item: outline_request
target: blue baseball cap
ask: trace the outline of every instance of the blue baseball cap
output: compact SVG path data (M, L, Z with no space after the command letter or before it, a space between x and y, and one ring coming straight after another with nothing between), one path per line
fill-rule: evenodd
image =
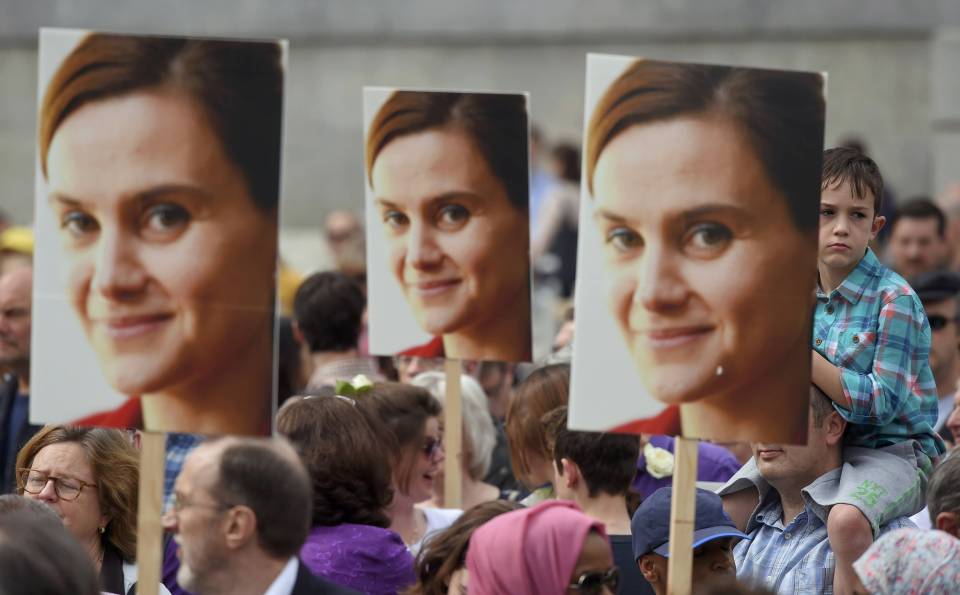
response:
M665 557L669 557L669 540L672 487L664 487L659 489L642 502L631 519L632 546L635 560L651 552ZM712 540L731 537L750 539L750 537L737 529L734 523L723 509L720 496L707 490L696 488L696 513L692 547L696 548Z

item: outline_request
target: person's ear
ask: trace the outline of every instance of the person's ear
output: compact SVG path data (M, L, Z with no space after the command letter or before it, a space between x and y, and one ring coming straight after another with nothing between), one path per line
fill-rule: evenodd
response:
M659 582L660 580L659 570L651 554L645 554L638 559L637 563L641 573L647 582L653 584Z
M302 331L297 321L291 321L291 327L292 333L296 343L299 345L305 345L306 341Z
M960 538L960 522L958 522L958 514L954 512L942 512L937 515L934 528L945 532L952 535L957 538Z
M886 217L881 215L876 215L873 220L871 231L871 240L876 238L877 234L881 231L884 226L886 222Z
M562 467L561 474L564 478L566 487L572 489L576 489L580 479L580 471L578 466L574 462L567 458L562 458L561 463Z
M832 411L824 421L827 444L831 446L838 444L842 441L847 422L836 411Z
M231 549L239 549L251 540L256 538L257 526L257 521L256 516L250 507L240 505L229 509L226 513L224 536L227 547Z

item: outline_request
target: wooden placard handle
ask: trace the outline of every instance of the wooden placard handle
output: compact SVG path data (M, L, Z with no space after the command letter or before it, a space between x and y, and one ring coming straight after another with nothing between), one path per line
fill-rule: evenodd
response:
M675 442L675 460L672 487L667 590L668 595L690 595L691 591L693 530L695 525L696 480L697 474L698 440L678 437Z
M443 439L445 455L444 468L444 495L442 506L448 508L462 508L462 497L461 466L460 461L462 450L461 379L461 361L447 359L445 363L445 396L443 409L444 423L444 435Z
M141 451L140 456L137 549L138 576L137 589L138 595L158 595L163 555L163 531L161 521L164 485L165 457L165 433L143 432L140 439Z

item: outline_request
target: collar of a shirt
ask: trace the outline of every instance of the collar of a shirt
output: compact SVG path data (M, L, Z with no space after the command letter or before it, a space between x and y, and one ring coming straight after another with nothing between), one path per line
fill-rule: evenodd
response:
M842 283L827 296L818 290L818 297L829 298L836 293L852 305L858 303L868 287L872 287L871 279L879 275L882 266L872 250L868 247L864 256Z

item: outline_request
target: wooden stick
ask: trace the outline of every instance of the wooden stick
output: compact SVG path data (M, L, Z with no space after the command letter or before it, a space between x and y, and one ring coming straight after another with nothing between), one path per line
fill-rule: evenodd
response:
M461 466L460 462L462 449L461 382L461 362L457 360L445 360L446 385L444 404L444 448L445 452L444 473L444 496L442 505L447 508L462 508L462 499Z
M161 576L163 534L161 522L165 463L165 433L142 432L141 437L141 454L139 488L137 546L138 579L137 590L138 595L158 595Z
M675 442L675 461L672 488L667 591L668 595L690 595L691 589L693 532L695 523L696 482L698 450L698 440L678 437Z

